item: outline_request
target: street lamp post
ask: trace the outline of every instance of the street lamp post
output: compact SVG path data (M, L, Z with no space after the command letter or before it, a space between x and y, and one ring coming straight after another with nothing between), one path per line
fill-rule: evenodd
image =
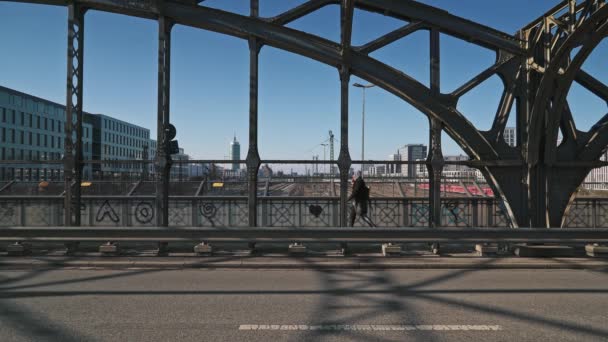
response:
M365 117L365 92L367 88L371 88L375 86L376 85L370 84L365 85L358 83L356 83L352 85L355 87L361 88L363 92L362 95L362 141L361 160L363 163L364 159L364 147ZM363 175L364 164L362 164L361 167L361 172Z

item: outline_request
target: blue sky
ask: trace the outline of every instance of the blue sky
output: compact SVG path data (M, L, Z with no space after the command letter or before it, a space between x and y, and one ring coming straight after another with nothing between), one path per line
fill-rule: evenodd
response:
M181 146L194 158L223 158L228 155L228 144L235 132L241 143L242 158L246 156L248 127L248 49L245 41L230 37L177 25L172 36L171 114ZM339 146L339 80L337 70L309 59L265 46L260 55L259 147L262 159L310 159L313 154L323 155L322 142L327 139L328 131L333 129ZM94 11L89 11L86 18L85 40L84 107L86 111L106 114L149 128L155 137L157 78L157 25L154 21ZM67 12L65 8L4 2L0 2L0 38L3 48L0 54L0 84L60 103L65 102ZM384 159L402 145L409 143L428 143L428 121L425 116L403 101L379 88L367 90L366 127L366 159ZM498 1L476 0L428 0L422 2L443 8L452 13L506 32L512 33L556 4L555 0L520 0ZM493 63L495 53L442 34L441 79L443 92L449 92ZM419 32L371 54L376 58L407 73L428 85L428 32ZM496 78L492 78L461 99L458 107L478 128L489 128L502 90L502 83ZM339 7L330 6L292 23L290 27L335 40L339 40ZM380 15L356 11L354 23L353 44L362 44L403 25L400 21ZM578 125L585 130L607 112L606 103L576 85L569 97ZM350 148L352 159L359 159L361 152L361 90L352 88L350 103ZM604 42L586 62L585 69L608 83L608 70L605 63L608 43ZM303 1L289 0L261 0L261 16L275 15ZM244 14L249 11L248 0L207 0L204 5ZM459 147L445 135L444 154L460 154ZM350 82L365 82L354 77Z

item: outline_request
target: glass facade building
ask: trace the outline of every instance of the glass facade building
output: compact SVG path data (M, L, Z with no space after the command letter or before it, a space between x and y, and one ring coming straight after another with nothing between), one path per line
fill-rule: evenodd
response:
M32 161L32 164L6 164L0 165L0 179L5 180L37 181L44 180L60 180L63 176L63 164L42 164L38 161L60 160L64 157L65 131L65 106L0 86L0 160ZM83 156L85 160L92 158L93 144L93 126L88 123L83 123ZM91 165L83 167L83 178L87 179L91 177ZM73 136L74 142L76 137L75 132Z
M94 122L96 131L94 145L94 158L98 158L101 160L144 160L144 146L149 145L150 141L150 133L149 129L145 128L101 114L87 115L89 121ZM144 164L125 163L123 164L102 164L95 170L96 172L126 174L127 173L134 173L139 174L143 172Z

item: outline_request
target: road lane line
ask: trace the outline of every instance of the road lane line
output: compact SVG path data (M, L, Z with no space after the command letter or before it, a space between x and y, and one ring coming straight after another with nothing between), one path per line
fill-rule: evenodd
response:
M385 325L371 324L373 325L363 324L350 325L322 324L317 325L295 324L284 325L274 324L241 324L238 330L247 331L306 331L315 330L338 331L487 331L498 331L502 330L502 326L498 325Z

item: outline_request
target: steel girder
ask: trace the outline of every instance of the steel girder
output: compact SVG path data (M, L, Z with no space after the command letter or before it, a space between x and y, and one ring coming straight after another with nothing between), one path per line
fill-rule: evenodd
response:
M170 122L170 63L171 41L171 31L173 24L167 17L161 16L158 21L159 26L158 37L158 61L157 130L157 148L155 165L156 171L156 213L157 211L156 221L158 226L168 226L169 222L169 179L172 162L171 156L169 152L169 143L168 130Z
M352 58L351 39L352 41L352 24L354 12L354 0L342 0L340 4L340 46L339 53L341 61L338 65L338 69L340 82L340 129L341 133L340 142L340 150L338 158L338 165L340 180L340 225L344 227L348 225L347 215L348 213L347 199L348 195L348 181L349 173L352 162L349 150L349 88L351 72L350 65Z
M83 150L82 135L82 129L83 119L82 114L83 88L84 34L84 18L86 10L75 4L69 4L68 9L68 33L67 56L67 83L65 137L64 144L65 155L64 160L64 189L65 193L64 208L64 222L65 226L80 225L81 190ZM73 139L74 115L76 120L76 143L74 148Z
M608 87L598 80L583 70L581 68L576 75L575 80L577 82L582 86L599 97L607 103L608 103Z
M258 79L259 55L262 44L256 37L250 37L249 42L250 76L249 107L249 146L246 160L248 179L248 222L249 226L253 227L257 226L257 192L258 172L261 163L258 148ZM256 19L259 15L259 4L258 0L251 0L250 16Z
M420 22L428 26L436 27L442 32L484 46L493 50L503 50L515 54L522 55L526 52L522 48L519 39L511 35L451 14L446 11L411 0L354 0L353 7L412 22ZM76 2L93 9L147 18L156 19L162 10L169 7L173 4L196 5L201 1L191 0L58 0L10 0L16 2L33 3L64 6L72 2ZM309 0L309 1L293 9L272 18L263 18L262 20L279 25L283 25L302 17L328 5L339 5L342 0Z

